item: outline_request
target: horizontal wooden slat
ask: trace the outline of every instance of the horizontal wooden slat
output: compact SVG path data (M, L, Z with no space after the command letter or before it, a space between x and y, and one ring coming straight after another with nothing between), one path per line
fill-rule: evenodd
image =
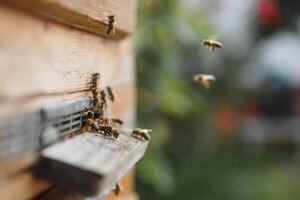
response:
M55 20L68 24L74 27L112 38L123 38L134 30L135 22L135 14L136 0L90 0L84 0L86 1L78 0L10 0L6 0L6 2L17 5L48 17ZM116 32L113 36L112 34L108 35L106 33L106 19L108 15L116 15Z
M42 149L40 163L37 169L37 173L44 177L65 188L78 194L89 195L105 194L109 192L114 185L143 155L149 142L141 140L122 134L115 140L109 137L94 133L85 133L69 140L53 145L43 150Z

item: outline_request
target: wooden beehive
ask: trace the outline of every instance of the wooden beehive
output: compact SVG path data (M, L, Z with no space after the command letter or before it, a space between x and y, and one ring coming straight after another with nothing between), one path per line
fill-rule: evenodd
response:
M135 27L135 18L136 0L88 0L84 1L78 0L69 1L65 0L5 0L0 3L0 135L0 199L14 200L23 199L83 199L87 197L75 195L62 187L58 187L49 179L37 178L31 169L40 158L44 148L40 140L40 134L50 124L59 130L59 141L68 140L73 133L81 134L80 130L82 124L80 112L84 109L92 106L91 78L94 73L101 73L100 87L104 88L109 85L114 89L116 101L108 105L114 115L124 120L124 126L133 128L135 117L135 103L134 62L133 41L132 37ZM133 185L133 171L126 168L127 174L119 181L123 183L124 191L118 196L110 194L104 199L133 198L134 194ZM108 15L115 15L116 21L115 34L107 35L106 19ZM71 125L67 125L70 121Z

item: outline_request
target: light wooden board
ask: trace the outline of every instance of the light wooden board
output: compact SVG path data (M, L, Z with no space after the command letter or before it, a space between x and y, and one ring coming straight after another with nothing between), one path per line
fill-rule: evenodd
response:
M53 23L18 11L10 7L0 5L0 107L1 111L0 116L6 116L12 113L25 111L37 107L43 103L73 99L92 94L88 92L91 86L90 81L93 73L98 72L101 74L101 85L105 86L109 84L114 88L116 92L127 90L134 87L134 63L133 56L132 39L128 38L121 41L108 40L98 36L72 28Z
M126 0L126 2L123 0L84 0L86 1L78 0L10 0L6 0L8 3L20 6L29 10L43 15L50 18L70 25L81 29L112 38L123 38L134 30L135 24L135 18L136 0ZM108 15L116 15L116 31L115 35L106 35L106 29L105 20Z
M85 133L63 142L53 145L43 150L42 149L40 163L36 171L41 177L45 177L59 185L64 187L70 191L85 195L107 194L118 180L144 155L148 142L139 140L130 136L122 134L115 140L109 137L94 133Z

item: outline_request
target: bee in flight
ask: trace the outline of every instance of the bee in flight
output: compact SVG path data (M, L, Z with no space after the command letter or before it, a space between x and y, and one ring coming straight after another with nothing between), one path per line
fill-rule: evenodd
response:
M210 83L216 80L214 76L209 74L198 74L194 76L194 81L201 84L207 89L211 88L210 87Z
M222 43L216 40L212 39L204 39L202 43L202 46L209 49L211 53L214 53L215 48L221 48L223 47Z
M113 34L114 36L115 32L115 28L116 22L115 15L108 15L106 20L107 22L106 27L107 25L107 29L106 31L108 35Z
M149 133L153 130L149 129L146 129L137 128L133 129L133 130L131 135L136 138L139 139L148 141L150 140L150 136Z

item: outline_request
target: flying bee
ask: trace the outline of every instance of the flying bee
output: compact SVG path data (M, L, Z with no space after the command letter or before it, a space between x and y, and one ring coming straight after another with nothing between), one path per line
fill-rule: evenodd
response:
M194 76L194 81L195 81L201 84L207 89L211 88L210 87L210 83L216 80L214 76L213 75L205 74L198 74Z
M107 16L107 20L106 18L107 24L106 23L107 28L106 32L108 35L112 34L114 35L115 34L115 30L116 22L115 15L111 15Z
M117 118L111 118L110 120L114 123L116 124L123 125L123 121L121 119Z
M136 128L134 129L133 130L131 136L135 137L135 138L144 140L148 141L150 140L150 136L149 133L153 130L149 129L146 129Z
M111 102L112 101L113 102L115 98L111 87L109 86L107 86L107 90L108 96Z
M224 46L220 43L222 42L219 42L213 39L204 39L202 43L202 46L211 50L209 51L212 53L214 53L215 48L221 48Z
M115 195L119 195L123 190L123 188L120 183L116 183L113 189L112 188L112 193L113 191Z

